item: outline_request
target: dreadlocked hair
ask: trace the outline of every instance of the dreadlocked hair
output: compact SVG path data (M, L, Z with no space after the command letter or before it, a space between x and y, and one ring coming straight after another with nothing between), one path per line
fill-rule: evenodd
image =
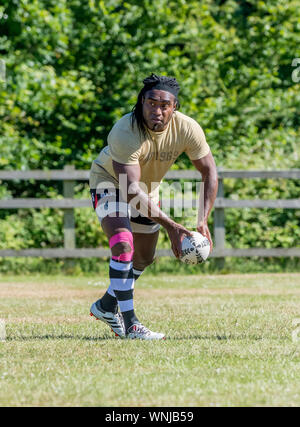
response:
M165 86L166 88L161 90L169 90L175 96L176 104L176 109L180 108L180 106L177 95L180 89L180 87L175 77L159 76L152 73L151 75L143 80L144 86L141 90L138 95L137 102L132 110L131 123L133 129L135 121L140 132L145 136L147 135L145 124L143 116L143 108L142 101L145 94L148 91L155 88L157 86L161 88Z

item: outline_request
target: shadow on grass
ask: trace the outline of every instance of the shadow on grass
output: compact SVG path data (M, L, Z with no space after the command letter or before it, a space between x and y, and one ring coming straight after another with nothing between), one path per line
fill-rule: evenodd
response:
M69 335L62 334L58 335L46 334L47 335L42 335L20 336L8 336L5 341L23 341L44 340L74 340L89 341L93 341L97 342L98 341L111 340L118 339L113 336L103 335L105 336L93 337L89 336Z
M22 341L45 340L70 340L91 341L95 342L108 340L112 340L121 339L115 337L112 335L105 335L97 337L87 336L74 335L58 334L59 335L51 334L44 335L18 336L8 336L5 341ZM188 336L174 336L176 337L168 336L166 337L165 341L175 341L196 340L219 341L227 341L248 340L252 340L257 341L262 340L267 337L252 335L231 335L227 336L223 335L190 335Z
M184 336L168 337L165 339L173 341L194 340L225 341L230 341L243 340L247 339L248 340L262 340L265 338L261 336L251 335L231 335L227 336L223 335L191 335L187 336Z

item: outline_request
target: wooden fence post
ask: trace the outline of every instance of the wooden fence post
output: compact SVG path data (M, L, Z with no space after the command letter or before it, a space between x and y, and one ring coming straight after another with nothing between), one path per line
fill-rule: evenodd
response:
M225 213L224 208L214 208L214 233L215 247L216 251L221 251L225 249ZM218 189L217 198L224 198L224 188L223 179L219 177L218 184ZM217 257L217 264L220 269L224 268L225 261L225 257Z
M77 170L72 166L67 166L62 170L30 170L24 171L0 170L0 181L5 180L11 181L18 180L64 181L63 187L64 199L18 198L0 200L0 209L34 209L47 208L64 210L64 248L43 248L15 250L11 249L0 249L0 257L31 257L58 258L64 259L73 258L66 263L71 267L74 258L104 257L109 256L109 250L101 248L76 249L74 208L92 207L90 199L74 199L74 190L76 181L88 181L90 171L84 170ZM300 209L300 199L259 199L255 198L248 200L240 199L224 198L223 179L251 179L255 178L268 179L287 179L300 180L300 169L284 170L223 170L219 169L219 181L218 198L215 203L214 214L214 228L213 232L215 243L212 257L217 258L218 265L222 268L226 257L295 257L300 258L300 247L288 248L281 247L275 248L249 248L245 249L225 248L225 209L230 208L236 209L253 208L288 209ZM199 179L199 172L194 170L177 171L168 171L165 179ZM172 250L161 249L157 251L159 256L172 256ZM198 202L194 199L193 206Z
M75 222L74 209L72 208L64 209L64 249L75 249L76 245L75 230ZM63 196L66 198L74 198L74 191L75 181L70 180L64 180L63 185ZM75 168L73 165L68 165L64 167L64 171L69 172L73 172Z

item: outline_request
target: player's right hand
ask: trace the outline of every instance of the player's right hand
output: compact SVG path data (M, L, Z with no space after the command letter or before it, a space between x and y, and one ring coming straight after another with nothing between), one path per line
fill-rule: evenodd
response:
M166 227L171 243L171 247L174 254L176 258L179 258L181 253L182 241L185 236L188 235L192 236L192 233L183 226L173 221Z

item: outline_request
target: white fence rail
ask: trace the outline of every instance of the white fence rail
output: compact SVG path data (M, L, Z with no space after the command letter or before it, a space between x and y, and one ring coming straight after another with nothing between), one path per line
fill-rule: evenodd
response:
M76 248L75 222L74 213L74 208L92 207L91 200L87 199L74 199L74 187L77 181L89 181L89 170L75 170L73 166L65 166L64 170L53 170L43 171L39 170L19 171L0 171L0 181L15 180L63 181L63 199L20 198L0 200L0 209L53 208L59 208L64 210L64 248L11 250L0 250L0 257L33 257L56 258L75 258L106 257L110 256L110 250L102 248ZM262 199L240 200L235 200L224 197L224 179L229 178L251 179L255 178L266 179L300 179L300 169L292 170L255 171L233 170L218 170L219 184L218 194L214 206L214 249L211 256L222 260L226 257L250 257L254 256L267 257L300 257L300 247L292 248L256 248L242 249L226 248L225 208L269 208L300 209L300 199L294 199L266 200ZM168 171L165 179L170 180L186 179L201 180L200 173L194 170L179 171ZM172 256L172 250L158 249L157 256ZM198 200L193 200L190 206L195 208ZM173 200L173 207L176 207L176 200Z

